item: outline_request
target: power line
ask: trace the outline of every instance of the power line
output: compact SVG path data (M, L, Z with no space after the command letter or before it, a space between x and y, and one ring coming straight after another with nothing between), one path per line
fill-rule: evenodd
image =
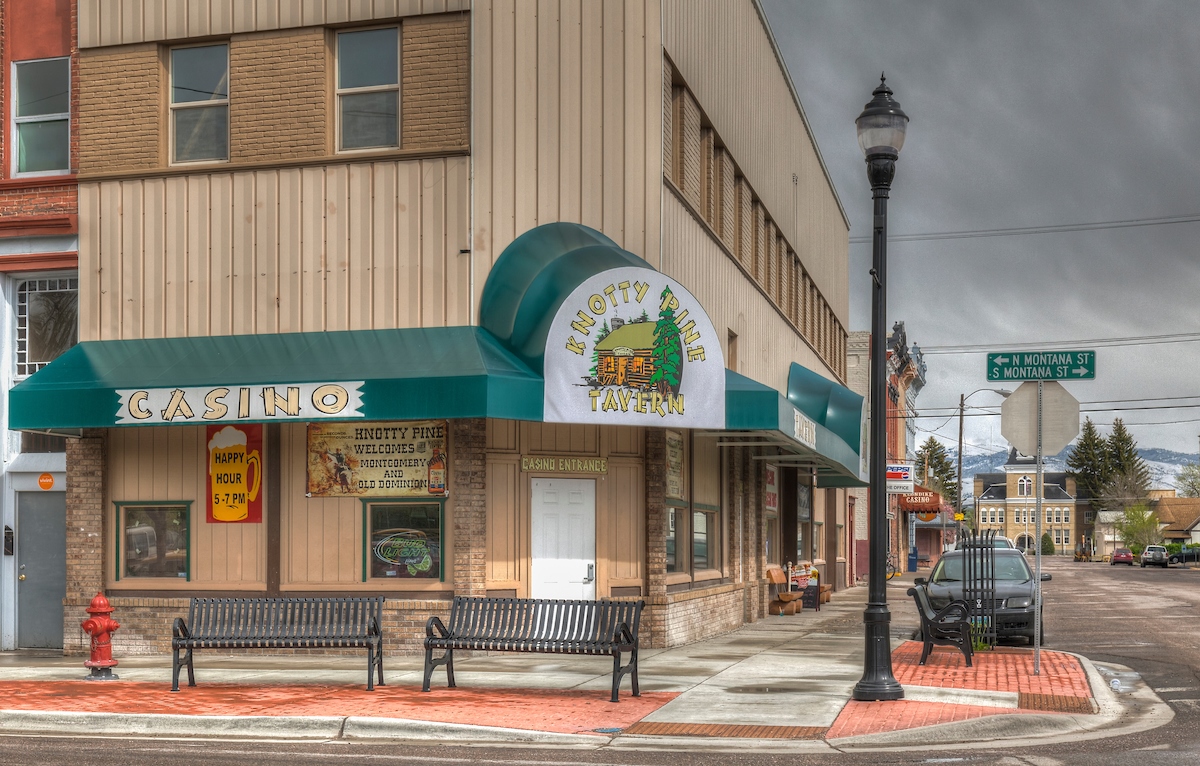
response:
M953 239L994 237L1128 228L1195 222L1200 221L1200 213L1191 215L1169 216L1083 223L954 231L890 235L887 239L891 242L946 240ZM872 236L850 237L850 244L866 244L872 242Z
M1046 341L1015 343L993 343L983 344L919 346L922 355L930 355L995 351L1015 351L1052 349L1070 345L1083 345L1105 347L1136 345L1148 345L1195 342L1200 341L1200 332L1167 334L1085 339L1058 341Z

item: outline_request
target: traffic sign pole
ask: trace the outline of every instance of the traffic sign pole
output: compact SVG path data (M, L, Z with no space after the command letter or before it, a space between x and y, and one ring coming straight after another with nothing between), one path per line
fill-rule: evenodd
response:
M1040 675L1040 639L1042 596L1041 585L1042 541L1042 504L1044 491L1043 486L1043 441L1042 436L1043 398L1043 381L1039 380L1037 384L1037 438L1036 473L1036 508L1035 531L1036 540L1035 567L1035 605L1033 630L1034 658L1034 676Z

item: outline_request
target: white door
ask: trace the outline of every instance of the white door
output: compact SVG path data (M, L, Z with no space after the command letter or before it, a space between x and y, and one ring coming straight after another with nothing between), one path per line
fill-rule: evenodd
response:
M532 544L531 597L558 599L594 599L596 595L595 578L595 480L579 479L533 479L531 491L531 524Z

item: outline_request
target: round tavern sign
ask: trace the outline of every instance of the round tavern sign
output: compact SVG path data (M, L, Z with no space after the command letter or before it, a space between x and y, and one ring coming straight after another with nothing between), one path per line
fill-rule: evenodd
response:
M590 423L697 428L723 428L725 424L725 367L718 334L698 301L677 282L649 268L621 267L596 274L575 288L558 309L548 334L544 362L545 391L544 418L547 422Z

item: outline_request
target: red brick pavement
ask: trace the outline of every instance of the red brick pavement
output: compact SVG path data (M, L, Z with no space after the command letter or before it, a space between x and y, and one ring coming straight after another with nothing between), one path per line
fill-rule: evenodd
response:
M893 674L901 685L1091 698L1091 692L1086 673L1077 658L1060 652L1046 651L1041 652L1040 674L1035 676L1033 650L1000 649L973 654L973 667L967 668L961 652L945 647L936 647L924 667L918 664L923 645L918 642L906 642L893 652ZM851 700L847 703L826 735L828 739L896 731L972 719L992 715L1020 715L1036 712L1009 708L902 700L882 702L859 702Z
M619 704L609 702L609 690L583 691L576 690L436 688L425 694L414 687L385 686L368 693L363 686L323 685L276 685L203 684L174 693L163 683L63 681L59 682L23 681L0 683L0 709L18 710L240 716L364 716L479 725L564 733L594 733L595 729L625 729L676 697L678 693L644 692L637 699L622 691Z

